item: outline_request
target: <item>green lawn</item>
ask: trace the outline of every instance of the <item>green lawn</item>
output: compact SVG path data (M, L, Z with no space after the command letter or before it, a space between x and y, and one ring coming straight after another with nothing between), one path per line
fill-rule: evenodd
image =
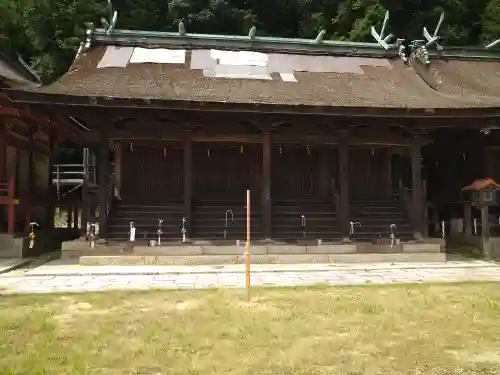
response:
M85 294L0 296L0 374L204 374L267 374L271 375L300 374L421 374L500 374L500 302L499 283L399 286L327 287L284 289L262 289L254 291L254 301L247 305L243 300L244 290L196 291L111 292Z

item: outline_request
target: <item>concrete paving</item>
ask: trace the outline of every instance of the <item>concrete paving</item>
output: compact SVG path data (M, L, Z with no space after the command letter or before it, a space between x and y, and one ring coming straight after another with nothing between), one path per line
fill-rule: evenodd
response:
M244 267L240 265L212 266L170 266L166 267L154 266L82 266L55 261L42 266L28 269L20 269L0 275L0 293L40 293L63 292L83 292L109 290L138 290L159 289L244 287L245 280ZM443 264L367 264L363 265L335 264L271 265L252 265L252 286L305 286L318 284L347 285L441 282L490 281L500 282L500 268L497 264L479 261L453 261Z
M30 259L10 258L0 258L0 274L4 273L9 272L14 269L21 267L26 264L30 262Z

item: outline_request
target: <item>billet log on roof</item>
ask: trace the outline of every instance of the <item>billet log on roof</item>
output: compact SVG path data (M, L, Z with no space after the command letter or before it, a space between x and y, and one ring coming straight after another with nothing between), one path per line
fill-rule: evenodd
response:
M438 44L441 19L433 35L424 28L424 40L407 43L401 40L390 44L391 35L384 36L388 13L380 33L371 28L376 43L362 43L324 40L325 31L321 31L314 40L260 37L253 27L247 36L193 34L179 21L179 32L153 32L115 29L117 15L116 10L102 28L96 28L91 24L87 24L87 37L69 71L54 83L38 88L25 88L8 92L13 101L38 103L61 102L84 104L124 105L138 99L149 105L167 107L175 103L216 103L228 106L242 104L296 108L328 108L332 113L342 108L403 109L424 112L429 110L494 110L499 116L500 100L500 53L491 48L479 47L443 47Z

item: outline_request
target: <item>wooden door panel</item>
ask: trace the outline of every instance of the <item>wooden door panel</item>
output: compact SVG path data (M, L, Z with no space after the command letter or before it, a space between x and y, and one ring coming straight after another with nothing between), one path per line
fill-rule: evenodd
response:
M262 153L260 145L234 145L214 144L197 142L193 146L193 197L195 200L228 199L244 199L246 190L249 189L254 193L261 190L260 184L261 178Z
M331 179L335 177L335 168L331 166L335 163L336 159L334 155L336 149L325 146L308 147L304 146L286 146L273 145L272 152L272 166L271 170L272 176L272 195L273 199L328 199L331 195Z
M354 200L375 199L389 199L391 190L390 165L390 150L387 148L370 148L352 147L349 151L349 179L350 199Z
M135 147L134 150L128 149L123 151L122 190L123 192L122 197L124 201L147 203L161 203L169 201L182 199L182 183L183 179L182 158L182 150L178 150L171 148L140 146L142 147Z

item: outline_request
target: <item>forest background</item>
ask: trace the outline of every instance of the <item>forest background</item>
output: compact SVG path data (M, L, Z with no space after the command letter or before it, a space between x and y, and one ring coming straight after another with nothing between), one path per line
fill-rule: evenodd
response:
M188 32L239 35L246 35L253 24L257 27L257 35L264 36L314 38L322 28L328 30L325 39L360 41L373 41L370 34L370 26L381 26L386 9L390 11L388 30L396 36L407 40L422 39L422 26L434 31L441 12L445 11L445 19L440 32L444 45L480 45L500 37L500 0L185 0L113 0L113 7L118 10L117 28L158 31L177 31L177 23L182 19ZM53 80L66 71L73 58L84 33L85 22L92 22L100 26L101 17L107 16L107 2L100 0L0 0L0 54L19 54L40 74L45 82Z

